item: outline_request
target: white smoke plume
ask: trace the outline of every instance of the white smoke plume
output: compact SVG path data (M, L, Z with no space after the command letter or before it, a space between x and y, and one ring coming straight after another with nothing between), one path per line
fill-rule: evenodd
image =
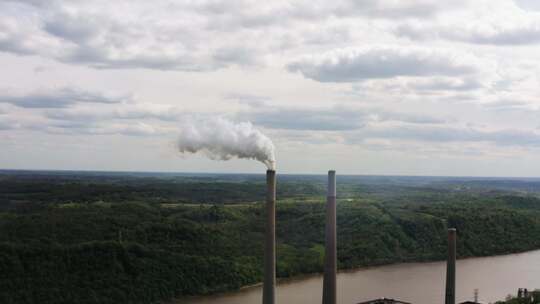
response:
M219 160L228 160L232 158L254 159L264 163L271 170L275 170L275 161L274 146L271 139L258 130L254 128L250 122L235 123L222 118L213 118L205 120L193 120L185 122L181 127L178 148L181 153L194 153L201 152L206 154L209 158Z

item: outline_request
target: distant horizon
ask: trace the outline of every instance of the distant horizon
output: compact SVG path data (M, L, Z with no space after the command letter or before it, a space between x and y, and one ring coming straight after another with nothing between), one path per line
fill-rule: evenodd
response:
M0 172L58 172L60 173L64 172L68 173L71 172L75 173L79 172L84 173L116 173L135 174L139 173L144 174L163 174L202 175L265 175L266 169L259 172L239 172L195 171L152 171L130 170L126 170L76 169L20 169L0 168ZM422 178L463 178L467 179L471 178L488 179L521 179L540 180L540 176L501 176L465 175L417 175L395 174L352 174L348 173L340 174L338 170L336 172L338 176L365 177L392 177L405 178L409 177L413 178L417 177ZM282 173L278 170L275 171L280 175L288 175L325 176L327 171L319 173L292 173L288 172Z

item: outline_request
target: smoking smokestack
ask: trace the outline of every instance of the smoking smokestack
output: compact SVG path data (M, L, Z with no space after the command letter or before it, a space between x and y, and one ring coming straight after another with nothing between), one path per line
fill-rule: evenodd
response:
M336 294L336 284L337 262L336 231L336 178L335 171L332 170L328 172L328 191L327 196L326 219L325 260L323 284L323 304L336 304L337 297Z
M232 158L254 159L264 163L270 170L275 170L275 163L274 146L271 140L265 135L258 130L254 128L250 122L234 123L222 118L211 118L213 119L201 120L187 119L181 126L178 144L178 148L181 153L193 153L202 152L206 154L209 158L219 160L228 160Z
M254 129L250 122L236 123L220 118L203 120L188 119L181 125L178 148L181 153L191 153L204 152L210 159L227 160L233 158L254 159L264 163L268 167L267 174L266 225L264 263L263 296L263 304L275 304L276 267L275 240L275 214L276 180L274 146L271 140L258 130Z
M451 227L448 231L448 251L447 264L446 283L445 304L455 304L455 294L456 272L456 229Z
M267 188L266 211L266 229L265 242L264 265L263 297L263 304L275 304L276 267L275 238L275 211L276 189L276 172L273 170L267 170Z

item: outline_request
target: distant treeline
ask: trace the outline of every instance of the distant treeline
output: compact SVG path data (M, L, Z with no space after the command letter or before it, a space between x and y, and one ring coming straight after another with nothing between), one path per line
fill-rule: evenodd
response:
M159 199L130 184L136 182L89 182L84 179L67 183L68 195L59 190L65 182L36 179L34 189L30 178L0 181L2 208L0 212L0 303L153 303L186 295L205 294L234 289L261 281L262 276L263 238L263 181L173 181L179 193L185 193L185 201ZM387 191L354 184L342 186L351 191L338 202L338 259L340 269L407 261L423 261L443 259L446 251L446 228L454 225L458 230L458 253L460 257L502 254L540 248L540 202L538 198L509 192L477 193L425 187L400 187L389 185ZM279 278L323 271L325 210L319 181L291 180L279 183L283 192L277 208L277 270ZM145 179L141 189L160 189L161 185L172 181ZM206 197L206 190L210 195L221 196L228 204L216 203L206 199L189 201L190 192L194 198ZM120 194L107 190L107 183L114 189L127 189ZM307 195L301 196L296 188L306 191ZM250 197L245 203L240 197Z
M34 174L27 173L23 175L0 173L0 209L12 208L24 206L24 203L54 203L106 201L110 202L137 201L143 200L149 203L159 202L178 203L205 203L216 204L260 201L266 188L266 183L263 176L246 176L242 178L234 179L223 177L177 177L169 178L118 176L98 176L90 175L87 179L83 176ZM307 183L292 181L279 186L277 194L282 197L294 197L310 195L322 195L324 182L313 182Z
M536 290L530 291L526 294L520 295L518 297L512 296L509 295L504 301L498 301L494 303L497 304L540 304L540 290L538 289Z

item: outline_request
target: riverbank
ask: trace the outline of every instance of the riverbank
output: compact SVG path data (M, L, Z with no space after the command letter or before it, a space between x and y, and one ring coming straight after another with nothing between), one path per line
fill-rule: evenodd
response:
M418 261L398 262L379 265L375 265L365 266L348 269L338 269L338 275L346 275L364 271L369 271L394 267L400 268L403 267L407 268L421 265L424 266L444 264L444 266L446 262L442 260L428 260L424 261ZM184 303L184 301L197 303L197 300L208 298L216 298L232 296L239 293L250 292L262 288L262 282L254 284L252 284L240 287L238 290L232 290L206 295L191 296L179 298L163 303ZM459 264L467 263L466 262L479 260L487 258L512 257L519 257L520 255L531 254L538 254L540 257L540 248L533 250L488 256L480 256L458 257ZM303 274L292 277L282 278L277 278L278 285L285 285L299 283L309 280L322 278L323 273L310 273L308 274Z
M442 301L444 294L445 263L440 261L421 263L400 263L391 265L370 267L338 272L338 304L349 304L383 296L397 298L417 304L430 304ZM526 287L533 289L540 286L540 264L536 262L540 259L540 249L521 253L488 257L475 257L457 260L457 299L460 301L471 300L475 289L479 289L479 295L481 302L493 302L503 299L509 294L514 294L519 287ZM309 304L321 301L322 275L311 275L301 278L297 278L279 282L277 289L277 302L282 303ZM261 299L261 287L257 286L239 291L209 296L184 298L166 303L199 304L259 304Z

